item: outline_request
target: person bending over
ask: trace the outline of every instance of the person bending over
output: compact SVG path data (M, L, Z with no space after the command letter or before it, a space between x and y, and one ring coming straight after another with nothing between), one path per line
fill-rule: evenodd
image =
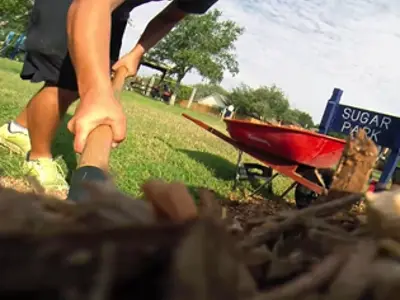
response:
M69 188L61 170L51 153L51 145L57 129L69 106L79 97L80 101L73 117L68 124L68 128L74 135L74 149L78 154L83 150L87 136L98 125L110 125L112 129L114 146L123 141L126 135L126 118L121 105L114 97L110 79L110 65L115 70L123 65L127 68L131 77L135 75L143 55L170 31L188 14L203 14L219 0L173 0L156 16L148 24L137 43L130 52L118 59L124 33L130 13L134 8L158 0L35 0L31 15L26 42L26 56L20 76L24 80L35 82L44 82L43 86L31 99L23 111L13 120L0 127L0 144L17 153L26 156L23 167L25 174L36 178L46 190L59 190Z

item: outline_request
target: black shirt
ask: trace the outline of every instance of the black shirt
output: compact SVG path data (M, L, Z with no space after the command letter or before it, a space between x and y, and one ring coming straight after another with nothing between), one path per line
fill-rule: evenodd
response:
M211 7L219 0L174 0L177 2L177 6L183 11L190 14L202 14L206 13L209 9Z
M202 14L206 13L211 6L215 4L219 0L174 0L177 4L178 8L186 13L191 14ZM127 0L121 4L114 12L112 17L116 17L121 20L128 20L130 12L135 8L149 2L158 2L163 0Z
M34 4L30 17L30 23L27 32L27 38L25 44L27 51L40 53L42 55L50 55L58 57L64 57L67 52L67 37L66 26L68 10L73 0L35 0ZM118 58L123 35L128 21L130 12L136 7L150 2L163 0L126 0L113 12L112 19L111 52L111 57ZM174 0L182 11L192 14L203 14L214 4L219 0Z
M122 4L115 9L112 15L112 25L111 44L110 53L113 63L119 57L120 49L122 44L122 40L127 23L131 11L135 8L144 4L157 1L163 1L161 0L126 0ZM219 0L173 0L177 5L177 7L186 13L191 14L203 14L214 4Z

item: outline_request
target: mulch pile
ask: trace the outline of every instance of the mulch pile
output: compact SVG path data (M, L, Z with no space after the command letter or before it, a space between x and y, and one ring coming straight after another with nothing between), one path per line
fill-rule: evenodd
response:
M366 220L351 212L350 208L361 200L362 195L350 195L301 210L286 210L273 215L235 214L240 208L225 207L213 198L213 194L205 190L200 193L200 207L196 208L186 188L178 183L168 184L153 180L143 186L144 199L133 199L118 192L110 186L87 185L89 193L87 200L78 204L5 188L0 190L0 299L51 299L161 299L198 300L202 299L303 300L369 300L398 299L400 290L400 248L393 239L377 235Z

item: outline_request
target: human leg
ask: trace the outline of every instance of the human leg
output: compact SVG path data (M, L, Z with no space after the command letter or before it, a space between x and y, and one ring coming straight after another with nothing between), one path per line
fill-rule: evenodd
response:
M46 190L63 190L68 188L63 172L56 161L52 159L51 150L51 145L58 126L68 107L77 97L77 93L56 87L52 86L44 86L31 100L24 111L20 115L26 115L27 122L29 130L16 123L11 122L0 127L0 143L15 152L26 155L26 160L24 161L23 168L25 175L32 177Z
M56 161L52 159L51 150L51 146L57 129L69 106L78 98L78 94L76 90L76 82L72 67L67 58L58 71L55 67L51 72L50 69L45 67L48 58L45 59L37 55L31 55L25 60L21 77L33 81L45 81L44 86L34 95L25 108L15 120L3 125L0 129L0 144L15 152L22 154L26 157L23 167L24 173L32 177L46 190L58 190L68 188L63 172Z
M75 75L69 58L65 58L61 64L56 61L61 59L35 53L28 53L25 59L21 74L21 78L33 82L45 82L44 86L36 93L16 118L0 127L0 144L12 151L25 156L30 150L32 158L43 157L51 157L50 149L53 138L61 119L63 118L68 108L78 97ZM33 150L31 146L30 134L33 145ZM31 125L28 136L29 122Z
M29 156L29 159L46 158L52 158L51 149L51 145L58 127L68 108L78 97L77 92L71 91L53 86L45 85L31 100L28 104L26 110L27 111L28 129L31 142L31 148Z
M35 83L42 82L49 82L56 86L68 89L76 90L76 85L62 86L60 84L70 77L69 83L74 82L74 74L72 66L63 71L67 54L67 34L65 25L67 18L67 13L72 0L61 0L57 1L47 0L35 0L30 15L30 20L24 45L26 52L25 58L21 74L21 78ZM31 100L22 112L12 121L0 127L0 144L15 152L25 155L31 150L29 137L27 132L28 126L28 106L32 104L32 108L37 108L36 101L40 102L42 94L49 95L43 87ZM66 107L63 103L58 104L58 97L45 97L47 102L43 101L43 105L46 106L47 110L53 109L53 113L57 112L57 107ZM40 114L43 120L47 119L47 115Z
M59 80L56 84L52 83L45 83L44 87L31 99L26 108L27 122L30 140L31 148L24 163L24 170L25 174L33 178L43 187L47 190L63 190L68 188L63 172L58 163L53 158L51 152L51 145L58 127L68 108L78 97L78 93L74 87L68 87L68 80ZM67 79L76 78L70 74ZM64 76L60 74L60 79ZM64 85L69 88L63 88Z
M62 0L58 1L46 0L36 0L31 13L25 46L26 54L21 76L22 80L28 80L35 83L44 82L44 86L32 98L24 110L17 116L15 120L5 125L0 128L0 143L6 146L15 146L19 153L26 155L24 165L25 174L35 177L44 188L58 189L68 187L58 165L51 155L51 144L58 126L69 106L78 97L75 74L67 50L67 36L65 24L68 10L72 0Z
M46 189L56 190L68 188L64 175L58 164L53 158L51 152L51 146L57 129L68 108L78 97L75 73L72 64L68 55L64 57L62 63L54 64L53 61L58 62L57 58L52 57L48 55L41 55L33 53L26 61L21 76L24 79L29 79L32 81L44 81L45 83L42 89L31 99L26 108L27 122L31 145L31 149L24 164L24 170L26 174L34 178Z
M27 111L27 106L26 106L15 119L14 123L17 125L21 126L23 128L28 128Z
M77 98L77 93L75 92L50 86L44 86L32 98L27 105L16 118L0 127L0 144L11 151L24 156L30 151L30 158L45 157L51 157L51 144L58 126L65 114L68 108ZM28 128L28 118L29 117L31 126Z
M27 55L21 77L22 79L29 80L33 82L39 82L43 81L47 83L31 100L24 111L23 110L12 125L7 127L28 128L31 147L24 166L25 173L36 178L42 186L52 188L58 188L59 176L57 176L59 169L56 164L52 159L50 151L51 147L51 142L60 120L71 103L77 98L75 74L65 46L65 54L61 67L60 65L61 51L65 45L61 45L65 42L53 37L51 32L45 32L53 27L44 25L43 17L36 20L41 21L35 25L27 39ZM126 22L120 26L115 26L112 35L114 38L111 44L111 63L115 62L118 58L123 32L126 26ZM44 40L48 47L44 48L42 44L35 44L35 40L38 41ZM39 3L48 0L38 0L34 3ZM36 36L35 39L29 37Z
M55 82L54 86L46 84L30 101L26 107L15 120L15 124L29 129L29 134L32 141L32 149L30 152L30 158L43 157L51 157L49 139L53 137L58 125L59 121L64 115L70 104L78 98L76 80L76 76L68 53L59 70L55 69L53 63L54 57L49 65L49 56L37 53L32 53L27 56L21 76L24 79L28 79L34 82L43 81ZM112 20L112 28L110 46L110 59L111 65L117 61L120 53L123 35L127 25L127 20L113 13ZM47 115L45 121L41 118L43 114ZM46 108L42 104L43 100L46 104ZM61 44L58 41L57 45Z

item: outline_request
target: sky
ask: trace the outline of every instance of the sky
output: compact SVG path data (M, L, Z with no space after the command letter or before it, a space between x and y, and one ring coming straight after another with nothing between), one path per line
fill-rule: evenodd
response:
M344 91L341 103L389 114L400 116L400 29L400 0L394 0L267 0L221 0L212 7L222 10L224 18L234 20L246 29L235 45L240 71L234 78L230 74L226 75L221 85L229 90L243 82L254 87L275 84L283 90L293 107L308 112L316 122L320 121L325 105L335 87ZM147 24L168 2L162 1L143 5L130 12L134 27L128 27L124 36L121 54L126 53L134 45ZM200 82L201 78L196 74L189 74L183 81L188 84Z

